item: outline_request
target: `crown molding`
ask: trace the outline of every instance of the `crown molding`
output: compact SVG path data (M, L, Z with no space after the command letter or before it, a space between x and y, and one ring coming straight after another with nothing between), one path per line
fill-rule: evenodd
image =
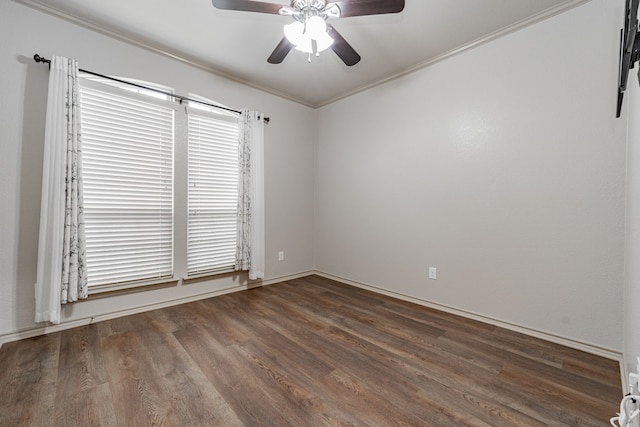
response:
M336 97L316 103L311 103L292 96L289 94L242 79L232 74L225 72L194 58L189 57L179 52L170 50L147 40L143 40L108 28L97 23L63 11L45 4L38 0L11 0L18 3L57 17L86 28L155 53L168 57L215 75L314 109L320 108L359 93L421 70L427 67L499 38L515 32L587 3L592 0L570 0L510 25L421 62L402 71L378 80L359 86Z
M264 86L258 85L253 82L242 79L232 74L225 72L194 58L189 57L179 52L171 50L147 40L140 39L109 28L103 25L44 4L37 0L11 0L17 3L59 18L93 31L132 45L175 60L215 75L279 97L308 107L315 108L314 106L290 95Z
M319 108L330 104L375 87L421 70L431 65L435 64L474 48L515 32L582 5L592 0L568 0L567 2L553 7L527 18L483 36L475 40L452 49L434 57L430 58L400 72L364 85L358 87L339 96L312 106L312 108Z

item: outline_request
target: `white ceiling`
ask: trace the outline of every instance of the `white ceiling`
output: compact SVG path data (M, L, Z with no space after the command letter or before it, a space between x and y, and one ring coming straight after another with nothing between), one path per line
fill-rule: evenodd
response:
M332 24L362 57L360 63L348 68L330 49L308 63L306 54L292 50L281 65L268 64L266 60L282 37L282 29L292 18L268 14L218 10L207 0L15 0L108 33L173 55L211 71L312 107L318 107L381 82L424 66L461 50L572 8L589 0L406 0L405 10L398 14L355 17L332 20ZM276 0L271 3L290 4L285 0Z

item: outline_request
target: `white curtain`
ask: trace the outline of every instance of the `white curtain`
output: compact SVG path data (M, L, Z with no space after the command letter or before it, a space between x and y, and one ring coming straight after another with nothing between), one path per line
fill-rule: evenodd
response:
M88 292L85 265L85 246L82 195L80 109L78 101L78 65L76 61L61 57L52 57L50 68L46 121L38 254L37 271L37 280L35 286L36 312L34 321L60 323L61 304L87 298Z
M264 193L264 122L261 114L253 111L243 110L240 117L239 135L240 143L240 156L238 217L236 263L235 270L248 270L250 280L264 279L265 253Z

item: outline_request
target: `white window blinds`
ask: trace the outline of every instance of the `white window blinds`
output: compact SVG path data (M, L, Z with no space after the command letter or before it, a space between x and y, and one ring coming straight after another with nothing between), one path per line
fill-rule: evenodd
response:
M238 179L238 127L237 118L211 113L192 108L189 110L188 125L188 229L187 270L190 276L218 270L231 268L235 265L237 221Z
M168 103L135 93L85 80L81 86L84 194L87 249L87 274L90 286L119 283L173 276L173 167L174 111Z

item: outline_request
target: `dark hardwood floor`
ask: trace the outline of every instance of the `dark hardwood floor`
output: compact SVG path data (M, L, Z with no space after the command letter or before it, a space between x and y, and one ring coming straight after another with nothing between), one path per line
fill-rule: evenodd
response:
M619 363L523 335L313 276L279 284L103 322L4 345L0 351L0 426L322 426L326 425L369 426L540 426L548 425L605 426L617 410L621 394Z

